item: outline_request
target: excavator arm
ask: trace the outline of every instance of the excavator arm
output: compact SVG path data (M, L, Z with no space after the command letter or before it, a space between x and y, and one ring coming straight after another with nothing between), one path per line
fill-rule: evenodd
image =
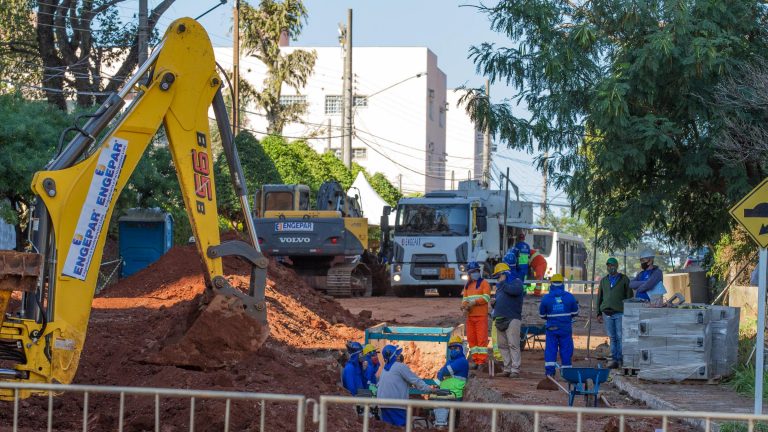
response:
M108 227L117 199L161 124L165 130L184 201L204 267L209 292L235 299L248 314L263 325L265 339L267 330L264 294L267 261L261 254L250 214L242 171L232 138L210 41L202 25L185 17L174 22L148 60L119 93L109 98L78 136L45 169L34 176L32 188L39 198L34 213L33 253L10 252L0 256L0 263L6 263L0 271L0 307L7 306L10 285L25 291L19 313L5 319L0 330L0 380L70 383L74 378L83 347ZM236 192L240 198L251 243L235 241L221 244L218 226L218 215L208 114L212 104ZM252 264L250 292L246 294L232 287L223 276L222 256L239 256ZM114 125L99 143L92 137L107 129L110 122ZM136 95L125 110L121 110L130 94ZM0 320L6 316L2 308Z

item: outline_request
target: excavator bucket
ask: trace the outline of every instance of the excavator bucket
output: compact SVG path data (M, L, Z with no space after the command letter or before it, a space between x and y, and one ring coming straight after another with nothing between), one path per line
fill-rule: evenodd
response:
M13 291L28 292L34 292L36 288L38 275L40 271L42 260L42 256L38 254L12 251L0 251L0 327L4 321L11 297Z

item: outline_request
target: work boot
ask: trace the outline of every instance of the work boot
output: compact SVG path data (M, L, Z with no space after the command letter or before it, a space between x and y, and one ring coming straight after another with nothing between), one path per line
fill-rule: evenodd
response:
M519 376L520 376L518 372L509 372L508 375L508 377L513 379L515 378L519 378Z
M470 369L474 370L478 370L479 366L477 363L470 363Z
M507 371L503 371L499 373L498 376L503 377L509 377L511 373Z

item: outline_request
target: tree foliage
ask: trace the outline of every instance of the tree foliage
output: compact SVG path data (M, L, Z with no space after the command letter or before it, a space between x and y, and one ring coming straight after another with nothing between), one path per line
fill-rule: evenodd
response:
M728 205L761 177L763 173L747 173L743 166L725 165L716 155L715 141L721 127L720 108L713 103L714 89L730 72L766 53L765 9L756 1L723 2L707 0L680 2L632 2L612 0L570 2L528 0L499 2L496 6L479 8L489 16L492 28L510 37L512 46L500 47L486 43L471 48L470 55L479 70L493 82L502 82L518 90L519 101L526 104L531 118L514 117L510 100L491 105L479 88L469 92L464 101L482 129L487 125L496 137L513 148L550 154L549 168L556 185L566 190L575 210L582 211L589 225L599 224L606 234L599 237L605 248L621 247L640 238L647 231L666 233L673 239L697 245L715 240L729 228Z
M261 0L257 9L245 3L241 6L240 19L242 38L242 44L246 51L247 55L254 56L267 67L262 90L255 93L254 100L258 108L264 110L268 124L268 133L281 135L285 124L299 119L306 110L306 104L280 104L283 83L298 91L305 86L313 71L317 55L315 51L295 50L287 54L281 52L279 42L283 34L294 41L301 31L308 13L301 0Z
M400 195L382 173L369 174L359 165L353 163L353 170L349 170L334 154L329 152L318 154L305 141L286 142L284 138L276 136L265 137L260 143L251 133L246 131L239 134L235 140L249 191L253 195L263 184L303 184L310 187L312 205L316 197L316 193L323 182L333 180L338 181L344 190L349 190L358 172L362 171L373 187L390 205L395 205ZM220 211L224 217L237 222L241 221L240 205L229 182L229 170L224 156L220 154L214 165Z
M43 88L43 93L49 102L65 110L67 97L73 95L79 107L88 107L104 99L103 94L116 91L136 68L138 61L138 33L136 22L124 22L120 19L117 7L128 0L4 0L0 5L0 33L3 37L0 46L0 59L0 70L22 65L16 72L31 73L25 76L16 77L3 75L4 79L11 79L14 83L29 84L30 78L39 78L35 85ZM159 19L176 0L161 0L148 14L149 35L154 35ZM104 74L104 66L119 65L118 71L111 77ZM121 50L114 47L125 47L127 51Z
M17 226L17 233L20 234L21 228L34 195L30 187L34 173L42 169L55 154L60 133L72 121L69 115L42 101L27 101L17 94L0 95L0 154L0 202L9 201L13 213L7 210L1 213L4 220ZM18 235L18 239L24 238Z

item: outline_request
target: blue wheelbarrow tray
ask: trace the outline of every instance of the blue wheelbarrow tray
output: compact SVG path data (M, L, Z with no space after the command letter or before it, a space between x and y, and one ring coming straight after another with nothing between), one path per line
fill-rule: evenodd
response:
M576 396L585 395L585 404L588 404L590 394L594 396L594 406L597 406L597 401L599 394L599 390L600 384L606 382L610 373L610 369L602 368L574 367L569 368L560 368L560 374L562 378L568 382L569 390L569 406L573 406L574 400ZM590 390L590 380L592 383L592 387Z

